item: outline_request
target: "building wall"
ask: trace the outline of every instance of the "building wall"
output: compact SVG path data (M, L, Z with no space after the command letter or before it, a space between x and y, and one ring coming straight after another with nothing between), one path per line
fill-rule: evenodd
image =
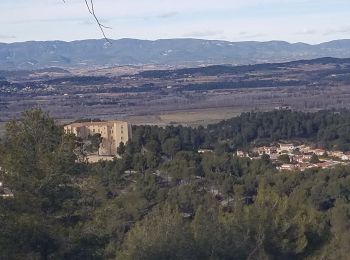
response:
M102 142L99 149L99 155L117 155L117 149L122 141L125 145L131 137L131 125L126 122L122 121L109 121L105 122L97 122L75 123L71 124L64 127L65 132L75 134L75 135L84 139L88 138L89 135L100 134L102 138Z

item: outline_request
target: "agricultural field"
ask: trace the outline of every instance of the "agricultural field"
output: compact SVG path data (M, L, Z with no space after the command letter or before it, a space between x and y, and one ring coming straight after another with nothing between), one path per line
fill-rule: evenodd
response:
M165 112L161 114L157 115L143 116L132 116L125 119L131 123L137 125L174 125L197 126L201 125L206 126L206 125L216 123L222 120L228 119L239 115L242 112L234 108L226 107L220 108L214 108L200 109L186 110L182 111L180 110L172 112Z
M106 68L98 68L86 70L49 69L46 73L42 70L38 71L23 71L17 72L1 71L0 75L5 79L0 82L0 121L6 121L19 116L22 111L32 107L40 107L59 120L67 122L83 118L120 119L127 120L136 124L153 124L166 125L171 124L204 125L232 117L245 111L268 111L280 106L288 106L295 110L306 111L315 111L325 109L335 109L350 108L350 59L323 58L321 59L271 64L263 64L244 66L218 65L214 66L191 68L168 68L154 66Z

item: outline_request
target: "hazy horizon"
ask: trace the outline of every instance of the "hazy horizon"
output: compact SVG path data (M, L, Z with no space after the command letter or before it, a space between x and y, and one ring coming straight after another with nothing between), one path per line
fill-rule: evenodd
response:
M348 20L350 12L350 0L335 0L331 2L327 0L314 1L306 0L250 0L246 1L238 0L223 0L219 2L211 0L172 1L168 0L153 0L152 4L144 0L122 0L118 1L110 0L95 0L95 10L102 23L113 28L106 31L107 37L112 39L131 38L148 40L178 38L196 38L212 40L222 40L234 42L245 41L268 41L273 40L314 44L333 40L350 38L350 26ZM101 38L101 33L85 5L84 0L67 0L65 4L60 0L49 0L45 1L31 0L1 0L0 7L3 13L0 19L2 26L0 33L0 42L8 43L13 42L59 40L66 41Z
M250 40L234 41L226 40L214 39L198 38L184 37L182 37L177 38L167 38L151 39L129 38L115 38L117 39L107 38L112 41L127 40L148 41L152 42L156 41L177 40L196 40L213 41L228 42L233 43L238 42L236 43L245 42L255 42L259 43L270 42L285 42L291 44L299 44L297 43L312 45L317 45L330 42L339 41L345 41L350 40L350 37L348 38L331 39L331 40L314 43L309 43L300 41L294 42L289 41L285 40L277 40L273 39L269 40L261 40L263 41L255 40ZM0 41L1 44L28 43L26 42L56 42L54 41L63 42L68 42L66 43L84 41L97 40L106 41L106 39L99 37L101 38L88 38L84 39L66 40L58 40L60 39L52 40L32 40L16 41L10 42Z

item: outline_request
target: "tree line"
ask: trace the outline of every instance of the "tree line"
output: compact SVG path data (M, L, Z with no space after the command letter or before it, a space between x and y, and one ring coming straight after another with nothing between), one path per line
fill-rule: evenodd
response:
M133 126L133 140L129 145L129 149L140 152L142 148L156 153L161 152L167 155L173 155L180 150L191 151L196 151L200 148L207 148L225 151L233 151L254 145L265 144L282 140L301 140L307 142L313 143L321 148L336 149L347 151L350 149L350 115L347 110L338 112L332 111L321 111L314 113L308 113L293 111L276 111L267 112L253 112L243 113L237 117L204 127L200 126L195 128L181 126L168 126L164 128L155 126Z

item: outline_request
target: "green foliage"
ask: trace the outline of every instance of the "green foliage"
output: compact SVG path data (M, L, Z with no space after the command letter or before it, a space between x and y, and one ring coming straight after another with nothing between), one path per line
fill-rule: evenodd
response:
M170 161L163 164L161 168L161 170L165 172L172 177L175 181L186 180L190 179L190 178L195 176L199 176L202 174L200 164L200 158L197 153L190 152L186 152L182 151L182 152L177 153L174 159Z
M313 243L318 240L324 235L326 229L321 217L315 210L300 206L296 204L287 197L281 197L269 189L261 187L255 199L254 203L248 206L238 205L235 211L237 215L232 217L233 224L242 226L242 229L249 230L249 235L255 242L256 248L251 253L259 255L262 251L269 256L281 259L299 258L308 255L309 251L317 248L318 244Z
M86 165L78 163L74 152L78 143L74 136L64 134L62 127L56 125L53 119L37 108L23 113L21 118L8 124L6 137L0 144L0 181L14 194L13 198L0 198L0 259L347 259L350 245L350 166L341 166L326 170L315 169L291 173L278 172L268 156L253 160L232 156L233 147L248 146L253 142L293 137L315 140L319 145L347 148L347 115L343 113L321 112L310 114L290 112L246 113L237 118L204 128L138 126L133 128L133 138L127 145L120 145L118 151L123 156L111 162L102 162ZM196 151L200 148L213 148L214 152L200 154Z
M288 154L283 154L279 156L278 159L279 161L285 164L289 164L291 162L290 158Z
M281 139L285 139L300 138L309 139L316 142L320 145L329 148L335 148L343 150L350 150L350 125L350 117L348 112L344 111L339 113L335 113L331 111L323 111L315 113L309 113L286 111L274 111L264 113L258 112L244 113L238 117L223 121L218 124L208 126L208 130L211 134L213 139L220 140L232 139L233 143L238 147L247 145L251 142L260 140L277 141Z
M312 154L312 157L310 159L310 163L316 164L314 163L319 163L320 161L317 155L316 154Z
M119 258L124 259L191 259L194 254L195 256L195 249L191 244L191 240L189 223L185 221L177 210L166 205L162 208L155 211L143 221L137 224L128 235Z
M125 154L126 150L125 144L122 142L121 141L117 149L118 156L119 155L121 156Z
M11 122L7 126L7 135L3 145L6 152L2 156L1 163L6 172L3 176L4 182L14 194L14 198L9 201L0 201L2 216L0 225L7 227L6 233L2 234L6 245L0 244L1 252L5 252L6 256L10 258L23 256L27 254L45 259L61 248L62 244L73 242L65 238L65 230L74 227L80 217L78 212L80 195L79 189L74 183L74 177L78 172L79 166L75 164L75 156L73 152L74 140L71 136L64 135L61 127L56 126L54 120L37 108L24 112L20 120ZM16 242L11 244L10 251L5 250L9 241Z
M87 140L89 143L89 144L86 148L86 150L90 153L94 153L98 152L100 145L102 141L102 138L100 134L99 133L95 133L97 134L91 135L93 136L89 135Z
M162 150L163 150L165 154L171 157L173 157L179 150L180 152L181 146L180 141L176 138L170 138L166 140L162 146Z

